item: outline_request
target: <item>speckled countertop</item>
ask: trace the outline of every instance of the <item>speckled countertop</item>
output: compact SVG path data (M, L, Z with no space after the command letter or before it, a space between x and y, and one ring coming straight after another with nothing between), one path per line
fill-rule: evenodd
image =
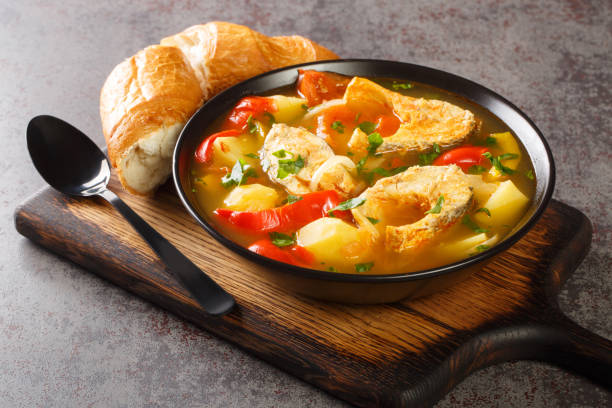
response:
M0 5L0 91L1 182L0 237L2 244L0 271L0 407L135 407L168 406L203 407L340 407L346 404L145 302L27 241L15 232L12 217L15 206L44 185L27 157L24 134L31 116L48 112L72 123L103 144L98 111L98 92L107 75L117 63L144 47L196 23L220 19L244 24L270 35L299 33L318 41L344 57L379 58L412 62L450 71L479 82L508 98L529 114L549 140L557 163L558 174L555 198L575 206L589 216L594 226L592 250L560 294L561 309L582 325L605 337L612 337L611 301L612 195L612 2L595 0L479 1L317 1L284 2L252 1L60 1L3 0ZM612 395L580 378L553 367L535 362L516 362L484 369L469 377L448 394L437 406L512 407L602 407L612 405Z

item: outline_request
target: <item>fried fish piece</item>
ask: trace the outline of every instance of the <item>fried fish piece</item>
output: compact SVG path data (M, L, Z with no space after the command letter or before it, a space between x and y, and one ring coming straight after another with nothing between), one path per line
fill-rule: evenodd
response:
M322 139L303 128L293 127L278 123L272 126L266 137L260 153L262 167L267 173L272 181L282 185L292 194L304 194L315 191L334 189L344 197L356 194L363 190L364 184L356 180L356 166L348 157L336 155L329 145Z
M377 148L377 153L406 153L415 152L420 153L432 150L434 142L442 148L447 148L461 144L475 129L477 124L473 113L450 103L433 99L415 98L391 91L367 79L355 76L348 86L343 98L347 107L358 112L367 112L375 114L388 114L392 112L401 119L401 124L396 133L383 139L383 143ZM368 144L367 138L357 132L349 143L352 149L363 153L367 150Z
M425 243L429 242L460 219L472 207L473 189L467 175L456 165L447 166L414 166L399 174L378 180L375 185L364 191L361 196L365 198L365 204L352 210L354 217L360 227L370 232L372 243L384 237L384 244L387 249L400 253L416 249ZM379 220L374 229L367 217Z

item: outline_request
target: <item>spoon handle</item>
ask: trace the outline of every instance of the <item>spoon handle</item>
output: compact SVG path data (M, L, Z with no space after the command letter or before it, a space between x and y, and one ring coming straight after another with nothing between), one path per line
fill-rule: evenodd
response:
M214 315L223 315L229 312L235 304L234 298L209 277L137 214L113 192L108 189L98 194L115 207L123 216L146 241L178 279L181 284L189 291L207 313Z

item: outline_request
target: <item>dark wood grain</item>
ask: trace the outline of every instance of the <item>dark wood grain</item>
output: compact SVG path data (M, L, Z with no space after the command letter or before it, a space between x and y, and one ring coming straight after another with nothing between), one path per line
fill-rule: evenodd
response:
M265 360L357 406L430 406L469 374L482 367L513 359L533 359L547 361L575 371L608 388L612 377L612 347L610 342L574 324L561 313L555 301L559 288L588 252L592 232L589 220L577 210L553 200L539 223L519 242L483 270L452 288L429 297L387 305L357 306L320 302L288 292L269 278L265 268L244 259L219 244L197 225L183 209L170 186L166 186L153 199L125 195L114 178L110 186L138 213L236 298L239 307L223 318L208 317L179 285L137 233L104 200L70 198L46 188L19 207L15 214L16 228L21 234L112 282L239 346Z

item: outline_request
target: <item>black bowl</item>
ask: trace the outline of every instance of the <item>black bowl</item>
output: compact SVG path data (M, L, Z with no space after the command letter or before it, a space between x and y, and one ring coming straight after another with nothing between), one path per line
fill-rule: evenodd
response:
M385 303L432 293L453 285L478 270L516 242L530 230L542 214L550 199L554 188L555 170L551 151L539 129L521 110L496 93L470 80L442 71L422 66L399 62L376 60L336 60L303 64L273 71L253 78L236 85L215 96L194 114L180 134L173 156L173 179L180 198L187 210L214 238L233 251L268 268L271 272L271 278L279 280L283 286L311 297L346 303ZM504 122L521 141L533 163L537 182L535 195L527 212L512 232L507 235L504 240L490 249L466 259L444 266L417 272L382 275L344 274L310 269L286 264L256 254L230 240L215 229L196 209L188 181L188 167L190 156L201 139L206 128L216 119L234 106L239 99L245 96L264 93L278 87L294 84L297 78L297 68L336 72L344 75L393 78L424 83L450 91L486 108Z

